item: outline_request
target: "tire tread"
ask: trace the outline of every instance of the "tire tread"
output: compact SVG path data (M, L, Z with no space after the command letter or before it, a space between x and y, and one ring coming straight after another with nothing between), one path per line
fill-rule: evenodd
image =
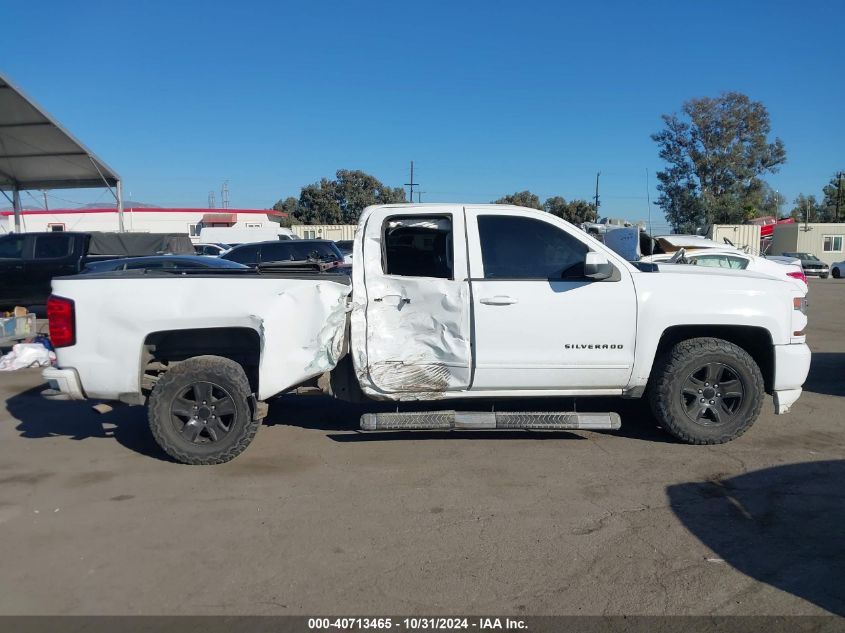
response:
M197 356L182 362L165 373L156 384L150 396L148 404L148 420L150 429L157 443L169 456L180 463L192 465L210 465L221 464L232 460L245 450L253 440L262 422L250 415L247 424L238 430L239 434L234 444L224 452L208 456L197 456L186 452L170 441L163 431L164 425L169 423L167 417L169 408L162 401L170 387L190 372L212 372L222 376L229 380L242 391L238 394L233 394L234 397L242 396L249 397L251 390L246 375L241 365L229 359L216 356Z
M735 344L723 339L707 337L700 337L684 340L676 344L655 362L654 382L649 391L649 397L652 410L661 425L671 434L685 443L697 445L715 445L729 442L741 436L752 426L761 411L765 389L763 378L759 368L747 352ZM730 356L735 361L745 366L753 378L753 385L749 385L754 393L749 395L757 400L742 425L725 434L715 437L697 437L676 422L668 406L674 394L670 393L672 379L676 377L682 366L691 359L710 353L720 353Z

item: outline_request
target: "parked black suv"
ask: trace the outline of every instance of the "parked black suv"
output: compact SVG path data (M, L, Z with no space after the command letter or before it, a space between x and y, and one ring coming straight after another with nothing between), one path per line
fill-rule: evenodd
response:
M254 268L272 263L289 263L293 262L331 264L337 267L344 268L344 256L332 240L303 240L275 241L261 242L241 245L234 248L220 256L221 258L243 264Z

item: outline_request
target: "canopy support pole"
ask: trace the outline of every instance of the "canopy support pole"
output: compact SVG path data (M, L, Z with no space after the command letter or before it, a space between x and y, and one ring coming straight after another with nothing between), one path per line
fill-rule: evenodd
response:
M16 183L13 188L13 204L15 227L15 232L20 234L21 230L21 207L20 192Z
M124 217L124 206L122 184L122 180L116 180L116 190L117 208L119 224L119 232L125 232Z

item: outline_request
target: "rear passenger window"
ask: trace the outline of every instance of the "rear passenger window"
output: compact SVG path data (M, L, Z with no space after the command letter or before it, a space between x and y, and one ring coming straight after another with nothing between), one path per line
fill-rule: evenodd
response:
M52 259L64 257L70 254L71 248L71 236L58 234L40 235L36 237L33 259Z
M245 246L245 247L234 250L228 253L225 257L228 260L247 265L256 265L258 261L258 246Z
M22 257L24 242L24 238L21 236L8 236L6 237L0 238L0 258L10 258L17 259Z
M451 218L446 216L408 216L402 217L394 216L386 220L383 228L384 260L384 272L390 275L453 279L453 242Z
M583 278L583 264L588 248L584 243L552 224L529 217L498 215L483 215L478 217L478 226L485 279L552 280Z

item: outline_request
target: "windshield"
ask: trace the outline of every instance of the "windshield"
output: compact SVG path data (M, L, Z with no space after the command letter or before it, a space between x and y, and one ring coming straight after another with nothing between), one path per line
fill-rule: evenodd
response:
M345 256L352 255L353 251L353 241L351 240L336 241L335 244L341 253Z
M332 262L343 260L343 255L333 242L311 242L298 240L274 244L264 244L261 250L261 263L280 261L309 261Z

